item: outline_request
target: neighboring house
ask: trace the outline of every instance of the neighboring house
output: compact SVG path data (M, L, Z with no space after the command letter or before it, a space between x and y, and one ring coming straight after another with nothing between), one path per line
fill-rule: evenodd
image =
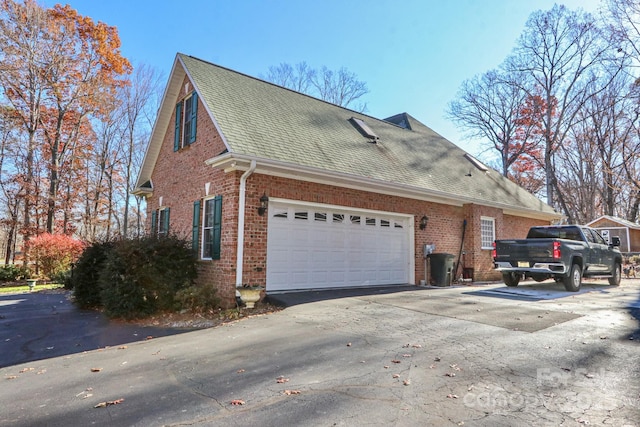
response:
M585 225L597 229L604 238L609 242L611 237L618 236L621 242L620 251L624 253L640 253L640 225L620 218L604 215Z
M549 206L480 162L406 113L381 120L179 53L175 60L134 193L146 197L149 222L148 229L157 234L173 233L190 237L201 261L199 281L214 283L225 305L234 305L236 284L265 285L267 293L292 290L419 283L425 276L423 245L435 243L435 252L465 255L455 276L460 277L463 267L473 272L475 281L499 279L492 265L491 250L494 239L524 237L530 226L547 224L561 217Z

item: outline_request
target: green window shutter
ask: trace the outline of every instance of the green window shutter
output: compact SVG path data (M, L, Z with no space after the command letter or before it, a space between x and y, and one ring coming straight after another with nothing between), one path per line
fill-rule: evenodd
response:
M166 207L168 208L165 208L164 225L163 229L165 233L165 235L168 235L169 231L170 217L170 208Z
M189 139L189 144L195 142L196 136L197 120L198 98L198 94L194 91L192 95L190 100L192 104L191 107L191 115L190 119L191 125Z
M200 224L200 207L201 203L200 200L194 201L193 210L193 214L192 237L192 248L195 254L198 255L199 246Z
M155 211L152 211L151 220L151 235L154 236L156 235L157 231L157 210L153 210Z
M182 120L182 102L179 102L176 106L175 126L174 141L174 151L178 151L180 147Z
M222 206L222 196L216 196L214 199L213 235L212 242L212 259L221 259L221 240Z

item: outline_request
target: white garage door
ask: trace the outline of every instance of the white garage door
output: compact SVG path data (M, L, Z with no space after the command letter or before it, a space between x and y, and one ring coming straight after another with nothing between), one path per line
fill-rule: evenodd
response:
M408 284L412 279L413 255L410 225L413 218L391 213L355 210L326 205L306 205L283 201L270 201L269 207L267 250L267 291L274 291L380 285Z

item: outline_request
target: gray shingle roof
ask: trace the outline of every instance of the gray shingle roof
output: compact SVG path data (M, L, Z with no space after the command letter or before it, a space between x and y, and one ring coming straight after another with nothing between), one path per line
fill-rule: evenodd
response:
M430 194L444 194L470 202L534 212L548 216L556 216L552 208L493 170L484 173L466 159L464 151L409 115L400 113L387 121L368 116L189 56L178 54L178 61L182 63L207 109L216 122L231 153L290 164L293 170L298 165L333 173L384 182ZM374 144L354 126L351 117L361 118L380 139Z

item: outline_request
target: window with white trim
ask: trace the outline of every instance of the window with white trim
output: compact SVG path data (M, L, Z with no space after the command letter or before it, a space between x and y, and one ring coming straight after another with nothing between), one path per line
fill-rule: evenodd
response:
M170 213L169 207L163 207L156 210L152 211L151 222L151 235L158 237L167 236L169 231Z
M495 219L490 217L481 217L481 245L482 249L493 249L493 244L495 240Z
M202 235L202 259L206 259L219 260L221 256L221 233L222 211L222 196L216 196L216 197L204 200Z

